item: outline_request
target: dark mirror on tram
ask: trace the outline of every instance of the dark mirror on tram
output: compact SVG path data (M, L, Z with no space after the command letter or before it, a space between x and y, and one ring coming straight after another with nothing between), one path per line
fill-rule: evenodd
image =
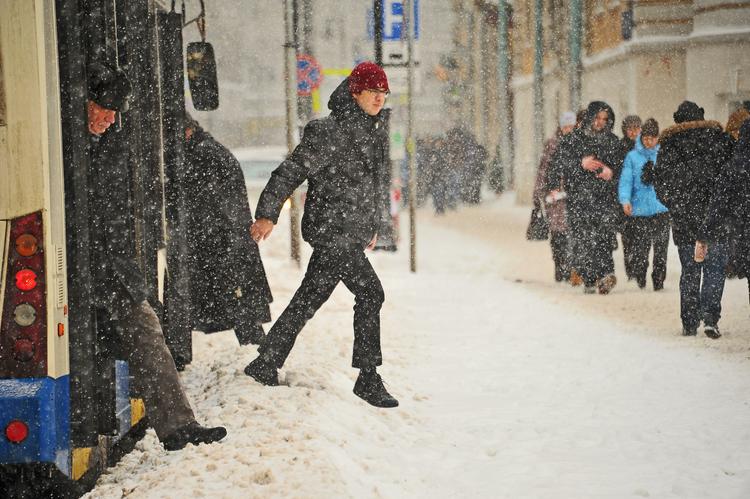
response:
M201 111L206 111L215 110L219 104L218 82L215 57L213 48L211 44L207 42L192 42L187 45L186 58L187 73L190 91L195 109Z

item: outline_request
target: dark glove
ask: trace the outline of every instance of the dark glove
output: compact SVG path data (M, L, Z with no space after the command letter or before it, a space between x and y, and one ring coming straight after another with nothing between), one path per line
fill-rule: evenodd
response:
M654 180L654 163L650 160L645 163L642 170L641 179L641 183L648 185L652 184Z

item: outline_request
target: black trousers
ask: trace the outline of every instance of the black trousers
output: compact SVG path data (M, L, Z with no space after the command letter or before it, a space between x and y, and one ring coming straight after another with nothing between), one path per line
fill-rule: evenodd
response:
M647 272L649 264L649 254L653 246L652 282L657 288L662 286L665 280L670 226L668 213L664 213L648 217L633 217L629 222L631 229L630 233L632 238L632 276L638 281L639 285L645 286Z
M326 247L318 247L313 250L303 281L287 307L270 330L259 350L260 355L263 359L279 368L283 365L291 350L298 335L306 323L329 298L331 294L340 281L355 295L354 315L354 340L352 366L358 368L378 366L382 364L382 355L380 343L380 310L385 298L381 282L364 253L359 247L340 248Z

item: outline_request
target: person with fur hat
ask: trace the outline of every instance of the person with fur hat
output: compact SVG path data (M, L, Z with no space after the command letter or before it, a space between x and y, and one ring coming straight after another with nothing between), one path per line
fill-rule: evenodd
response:
M587 108L586 117L579 128L562 138L553 158L547 186L552 195L559 191L561 181L567 194L567 219L572 237L574 266L584 280L584 293L608 294L616 283L612 253L614 233L619 217L616 193L616 187L625 152L619 140L612 131L615 120L614 113L609 105L600 101L592 101Z
M117 113L127 109L131 88L124 71L100 64L89 65L89 81L87 109L90 140L89 189L90 236L92 248L91 269L95 286L92 295L101 314L116 322L116 327L119 350L126 356L130 373L144 401L149 422L167 451L178 450L189 444L211 443L226 437L226 429L222 427L204 427L198 423L180 382L175 363L166 344L160 321L148 300L144 284L145 280L136 258L135 243L131 235L133 209L130 200L131 179L125 140L119 129L112 129Z
M396 407L399 403L386 389L376 369L382 362L380 339L380 310L385 298L381 283L363 250L374 248L379 233L386 231L390 216L385 172L389 167L386 155L388 137L384 127L382 111L389 88L386 75L382 68L370 61L358 64L332 95L328 104L331 114L325 118L313 120L306 125L301 142L287 159L275 170L261 194L251 234L257 243L265 239L271 234L285 201L304 180L308 182L302 226L302 236L314 249L300 287L287 307L271 328L258 351L260 355L245 368L245 373L260 383L269 386L278 385L278 369L282 367L304 325L328 299L340 281L355 295L354 318L354 344L352 366L361 370L353 390L356 395L376 407Z
M702 320L704 325L704 332L709 338L718 339L721 335L718 327L728 254L727 243L728 232L723 228L713 233L712 250L707 258L701 262L694 261L694 248L707 213L709 203L716 184L716 178L726 165L731 153L732 146L720 123L704 119L704 110L695 103L687 100L681 103L673 115L675 124L662 132L659 140L661 148L653 170L653 183L660 201L669 209L672 223L673 239L678 248L681 265L680 289L682 334L686 336L695 336Z

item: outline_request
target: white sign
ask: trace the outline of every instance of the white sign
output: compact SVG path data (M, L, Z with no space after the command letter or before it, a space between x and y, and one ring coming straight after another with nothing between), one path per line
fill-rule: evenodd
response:
M406 94L408 90L408 67L386 67L385 69L388 80L390 91L395 94ZM418 94L421 92L422 82L422 76L420 68L416 67L414 69L414 94Z

